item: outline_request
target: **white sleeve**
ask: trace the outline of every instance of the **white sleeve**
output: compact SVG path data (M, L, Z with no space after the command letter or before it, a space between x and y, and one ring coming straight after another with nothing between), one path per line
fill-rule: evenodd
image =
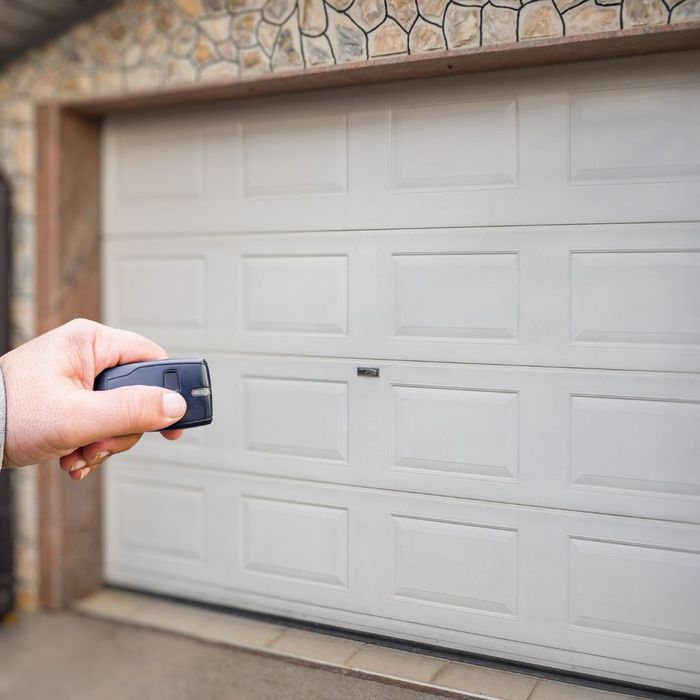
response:
M0 371L0 470L2 467L4 452L6 417L6 401L4 383L1 369Z

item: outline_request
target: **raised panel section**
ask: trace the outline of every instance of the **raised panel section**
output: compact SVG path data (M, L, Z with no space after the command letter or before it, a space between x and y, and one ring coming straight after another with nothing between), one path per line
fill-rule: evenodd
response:
M684 495L700 495L700 402L693 402L574 396L571 400L572 457L572 480L574 484Z
M336 194L345 192L347 188L347 118L345 114L309 115L297 119L251 121L243 125L242 136L243 153L242 170L243 196L287 196Z
M154 554L172 556L189 560L203 561L204 557L206 500L204 490L194 487L124 479L116 482L118 510L117 539L119 546L129 550L143 551Z
M482 613L515 616L517 611L517 532L513 530L394 515L393 519L394 531L394 580L393 591L396 596L442 605L452 606Z
M347 331L348 307L348 260L346 256L323 255L291 256L248 256L243 258L243 286L244 330L249 331L345 335Z
M570 179L574 183L627 182L673 179L687 179L700 177L700 132L696 126L700 117L700 90L694 86L674 88L654 87L620 89L570 94Z
M115 296L118 323L128 325L181 328L203 328L205 321L205 296L206 262L203 257L156 255L150 256L124 256L117 259L115 280L118 286Z
M518 463L518 398L516 393L432 387L394 386L394 464L401 468L450 472L468 476L516 479Z
M307 459L316 459L346 462L348 455L348 388L346 383L330 381L291 379L273 377L244 377L243 382L244 402L243 406L244 426L243 444L244 450Z
M244 571L258 572L293 579L346 587L348 570L348 513L346 509L312 504L244 496L243 501L242 547Z
M518 256L514 253L437 253L433 254L393 254L393 329L396 336L409 336L425 338L451 338L488 341L516 340L518 332Z
M518 177L517 98L500 99L390 108L391 150L391 186L397 190L419 190L516 186Z
M652 641L661 641L695 645L700 644L700 608L697 604L697 594L700 589L700 552L633 544L572 538L570 542L571 573L570 578L570 623L574 626L611 634L640 637ZM611 594L611 584L620 595Z
M143 131L125 131L116 146L116 176L117 196L121 199L135 199L189 197L196 197L202 194L203 186L203 161L202 138L200 133L191 131L158 133L150 128Z
M574 342L686 345L697 345L700 341L700 250L679 251L646 251L573 253L571 257L571 294L572 338Z

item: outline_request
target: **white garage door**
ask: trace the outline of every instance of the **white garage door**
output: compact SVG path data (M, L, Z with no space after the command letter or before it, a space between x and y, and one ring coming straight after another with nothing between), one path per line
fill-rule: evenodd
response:
M213 368L215 423L171 445L151 435L135 451L110 465L106 482L106 574L108 581L520 660L676 688L700 690L700 88L697 55L686 54L298 95L221 106L111 118L105 127L104 210L105 319L156 338L174 355L205 355Z

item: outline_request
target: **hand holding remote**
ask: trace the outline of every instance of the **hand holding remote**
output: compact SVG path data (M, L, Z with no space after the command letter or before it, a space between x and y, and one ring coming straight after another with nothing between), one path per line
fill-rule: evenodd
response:
M137 334L105 326L79 318L51 331L2 356L0 362L6 390L6 433L3 466L23 466L59 457L62 468L74 479L81 479L112 454L126 451L138 442L143 432L163 429L180 419L186 411L186 401L176 392L153 386L132 386L99 392L92 391L95 377L106 368L133 362L165 359L167 355L160 346ZM181 436L181 430L163 431L164 438L175 439Z

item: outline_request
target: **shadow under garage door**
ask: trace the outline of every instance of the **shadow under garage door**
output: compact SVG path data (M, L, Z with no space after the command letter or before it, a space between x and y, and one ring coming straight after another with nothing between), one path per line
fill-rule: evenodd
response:
M216 421L172 446L154 438L110 464L106 481L106 578L113 582L540 664L684 690L700 690L700 470L700 179L700 83L694 53L389 85L109 118L104 138L104 292L106 321L151 335L175 355L205 354L212 367Z

